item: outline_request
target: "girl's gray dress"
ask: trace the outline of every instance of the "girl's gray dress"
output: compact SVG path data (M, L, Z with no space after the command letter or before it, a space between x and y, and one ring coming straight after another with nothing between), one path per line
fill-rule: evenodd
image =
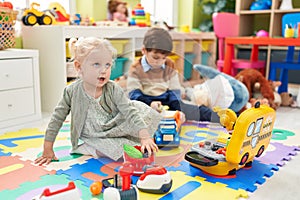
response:
M140 140L138 136L138 131L143 128L147 128L152 137L161 118L160 114L144 103L137 101L130 101L126 96L122 89L115 83L110 81L106 85L100 98L95 99L84 92L83 86L81 81L77 81L66 88L62 99L56 108L51 120L46 131L46 135L45 140L54 141L60 127L70 110L71 112L71 139L73 148L71 152L76 153L90 154L94 156L104 155L116 161L123 156L123 144L136 145L140 145Z

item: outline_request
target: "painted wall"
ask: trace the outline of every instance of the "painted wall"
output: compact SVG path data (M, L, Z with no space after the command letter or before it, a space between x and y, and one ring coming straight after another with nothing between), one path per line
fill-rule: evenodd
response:
M173 24L179 26L184 25L188 25L193 28L198 28L201 21L201 9L199 5L198 4L198 0L178 0L178 24ZM76 0L77 13L80 13L82 17L86 17L87 16L92 17L97 21L103 20L107 18L107 0ZM128 8L130 12L139 2L140 4L140 0L123 0L128 3Z
M76 0L77 13L81 14L82 17L93 17L95 21L98 21L103 20L107 18L107 1L105 0Z
M107 0L76 0L77 13L80 13L82 17L87 17L85 16L93 17L95 21L99 21L107 19ZM126 0L127 4L128 2L128 8L130 12L140 1L138 0Z
M192 28L198 28L201 21L201 8L198 4L198 0L178 0L178 26L187 25L188 25Z

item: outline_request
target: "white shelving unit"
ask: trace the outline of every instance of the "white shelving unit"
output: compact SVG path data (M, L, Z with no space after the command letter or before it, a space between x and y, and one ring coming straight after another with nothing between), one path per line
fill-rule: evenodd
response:
M52 112L62 94L63 88L67 85L66 62L66 39L73 37L86 37L91 36L116 40L128 40L128 43L124 47L122 57L128 58L128 60L125 64L124 69L126 73L130 65L134 61L136 51L140 51L142 46L143 37L148 28L132 27L117 27L83 26L39 26L29 27L27 26L22 28L23 44L24 48L38 49L40 54L41 95L42 110L48 112ZM172 38L177 42L174 48L174 52L180 57L176 63L178 68L181 73L183 72L184 60L185 44L188 40L193 42L193 51L196 55L194 63L201 63L201 45L202 41L211 41L209 50L212 58L210 64L215 67L216 38L214 33L180 33L171 31Z
M28 122L40 120L41 116L40 89L39 68L38 57L39 55L37 50L14 49L0 50L0 129L7 128L13 126L17 126Z

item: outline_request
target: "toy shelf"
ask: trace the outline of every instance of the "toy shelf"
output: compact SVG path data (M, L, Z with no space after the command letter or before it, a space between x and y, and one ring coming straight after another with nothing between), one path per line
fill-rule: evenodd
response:
M270 37L282 37L281 22L283 14L290 13L300 12L300 0L292 0L293 9L284 10L280 9L281 3L283 1L277 0L272 0L272 4L270 9L260 10L250 10L250 7L254 0L236 0L236 12L240 17L240 21L239 36L247 36L254 35L258 31L262 29L269 32ZM267 50L266 60L267 64L267 73L269 68L270 63L271 55L274 50L285 50L287 47L281 47L270 46L266 47L259 48ZM250 46L246 47L245 46L241 48L251 48Z
M125 61L123 67L124 72L125 74L133 61L134 61L136 52L141 50L143 37L148 28L134 27L111 27L89 26L26 26L22 28L23 44L23 48L38 49L40 54L41 95L42 105L42 110L46 112L52 112L61 96L63 89L67 83L67 63L66 58L67 52L66 41L73 36L74 38L92 36L111 40L113 45L119 50L119 56L127 60ZM195 54L194 63L201 63L202 42L209 46L205 51L209 51L211 57L209 65L215 66L216 42L216 38L214 33L182 33L171 31L171 35L173 39L177 43L174 52L178 57L176 64L179 72L183 74L185 49L191 51ZM190 79L199 79L199 74L197 75L194 70ZM118 40L122 44L122 49L119 48ZM188 41L187 46L185 46L186 41Z

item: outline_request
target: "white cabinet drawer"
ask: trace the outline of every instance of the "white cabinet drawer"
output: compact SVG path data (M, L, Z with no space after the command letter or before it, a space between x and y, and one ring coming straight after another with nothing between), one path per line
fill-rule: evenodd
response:
M0 121L10 120L10 119L27 116L28 115L32 115L35 113L35 109L34 94L33 88L26 88L22 89L11 90L0 92Z
M32 59L28 58L23 58L25 59L14 59L0 60L0 90L12 89L16 88L27 87L32 87L33 85L33 78Z

